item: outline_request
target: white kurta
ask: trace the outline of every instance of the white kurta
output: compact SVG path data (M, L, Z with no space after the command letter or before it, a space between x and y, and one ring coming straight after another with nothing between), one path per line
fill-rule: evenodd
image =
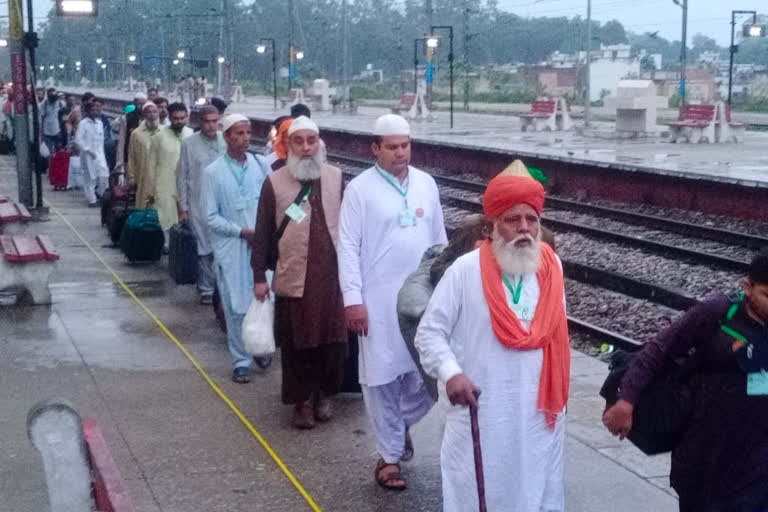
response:
M85 117L79 122L75 138L75 143L80 150L81 164L84 174L89 180L94 181L100 178L108 178L109 173L104 151L104 141L103 124L100 118L95 120L89 117Z
M345 191L340 215L339 278L345 306L363 304L367 307L369 328L367 337L361 337L359 363L359 377L361 385L380 386L393 381L400 375L417 370L400 332L396 308L397 295L405 280L418 266L425 250L434 245L447 243L437 185L431 176L413 167L409 168L407 195L408 207L416 214L416 226L400 227L399 217L404 208L404 197L372 167L363 172L349 183Z
M477 509L477 491L469 412L467 408L450 406L445 395L445 382L463 371L481 391L478 413L488 511L530 512L559 511L564 510L563 453L566 415L560 414L553 431L547 427L545 414L537 409L537 402L543 350L519 351L505 348L493 333L489 311L482 287L479 258L479 250L461 257L448 269L436 288L418 329L415 341L425 372L439 378L440 402L448 408L441 452L444 512L465 512ZM515 305L510 292L506 288L508 303L527 330L530 326L540 293L536 274L524 275L519 303ZM511 281L516 284L520 276L511 276Z
M202 188L204 169L226 151L226 145L221 132L217 132L215 139L209 141L201 132L197 132L182 141L181 150L177 171L177 187L179 210L188 212L190 225L195 235L198 249L198 255L202 256L210 254L212 250L208 231L205 199L202 195Z

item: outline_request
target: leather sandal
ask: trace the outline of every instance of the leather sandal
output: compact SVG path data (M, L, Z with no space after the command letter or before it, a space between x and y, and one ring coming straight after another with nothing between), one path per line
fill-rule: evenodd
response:
M381 457L376 464L375 475L375 479L378 485L387 490L392 490L401 491L406 489L406 480L400 472L400 468L398 464L387 464ZM388 467L393 467L397 470L384 472L382 470ZM394 484L391 482L403 482L399 484Z

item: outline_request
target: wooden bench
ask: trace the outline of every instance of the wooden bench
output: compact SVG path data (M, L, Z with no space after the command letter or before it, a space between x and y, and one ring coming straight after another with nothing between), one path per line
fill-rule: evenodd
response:
M533 127L533 131L539 131L546 130L555 131L557 128L556 118L557 114L557 100L537 100L532 103L530 112L517 114L520 119L521 131L526 132L529 126Z
M716 134L715 130L717 109L715 105L707 104L693 105L695 104L685 104L680 107L679 120L664 123L670 128L670 142L675 143L682 137L692 143L698 143L705 139L710 143L716 142Z
M392 113L401 114L410 111L412 108L416 99L416 94L412 93L404 93L401 97L398 104L392 108Z
M47 236L0 235L0 250L3 256L0 260L0 290L12 288L20 288L26 290L31 295L33 304L51 304L51 296L48 285L50 275L55 267L55 262L59 260L60 256Z
M32 220L32 216L24 205L20 203L10 202L0 202L0 232L7 235L20 234L24 232L28 223Z

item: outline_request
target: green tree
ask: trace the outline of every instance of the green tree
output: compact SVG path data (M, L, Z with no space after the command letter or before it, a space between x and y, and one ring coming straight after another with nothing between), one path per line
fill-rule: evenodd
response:
M602 43L607 45L624 44L628 42L627 36L623 26L618 20L610 20L601 27L599 32Z

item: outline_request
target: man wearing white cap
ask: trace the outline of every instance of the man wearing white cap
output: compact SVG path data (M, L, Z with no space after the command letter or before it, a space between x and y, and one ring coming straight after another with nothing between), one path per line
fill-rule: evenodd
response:
M153 196L154 184L148 172L149 156L151 137L156 134L159 129L159 112L154 103L147 101L142 106L144 122L131 132L129 141L126 174L129 185L136 187L136 208L144 208Z
M95 98L85 105L87 116L79 122L75 138L75 143L79 150L85 181L83 189L90 208L97 206L97 195L102 195L106 188L109 174L104 151L104 144L103 125L101 120L102 100Z
M341 208L339 261L341 289L344 301L347 327L361 335L359 372L365 403L377 437L377 448L380 458L376 466L376 482L388 489L404 489L406 484L398 463L414 456L408 429L428 412L433 404L400 332L396 308L397 295L406 278L417 269L424 251L433 245L446 244L447 240L437 186L431 176L409 165L411 153L409 124L400 116L389 114L381 117L375 122L372 149L377 163L351 181L346 189Z
M228 346L232 360L233 368L232 380L238 383L246 383L250 381L249 371L252 357L245 349L242 337L242 322L253 296L253 274L250 263L258 205L262 186L270 170L262 156L254 156L248 152L251 135L250 121L241 114L230 114L222 119L222 130L227 146L226 152L205 168L203 192L206 203L206 215L214 257L214 266L226 321ZM269 364L270 358L257 358L256 362L264 368Z
M118 143L116 155L116 163L115 170L118 171L127 165L130 139L132 133L139 125L143 117L143 106L148 100L147 95L142 92L137 92L134 97L134 102L135 109L120 117L119 121L118 138ZM122 171L127 174L127 170Z
M254 276L254 294L258 300L266 300L270 290L266 275L267 268L274 268L273 290L276 296L275 323L276 340L281 348L282 376L282 402L294 406L293 426L303 429L313 428L316 421L328 421L333 415L328 397L337 393L341 382L348 335L344 320L343 304L339 286L336 250L343 183L341 169L327 164L324 145L320 139L318 126L307 117L301 116L293 120L287 132L286 144L288 153L285 166L273 172L265 182L261 195L252 260ZM277 261L270 261L270 256L277 248Z

